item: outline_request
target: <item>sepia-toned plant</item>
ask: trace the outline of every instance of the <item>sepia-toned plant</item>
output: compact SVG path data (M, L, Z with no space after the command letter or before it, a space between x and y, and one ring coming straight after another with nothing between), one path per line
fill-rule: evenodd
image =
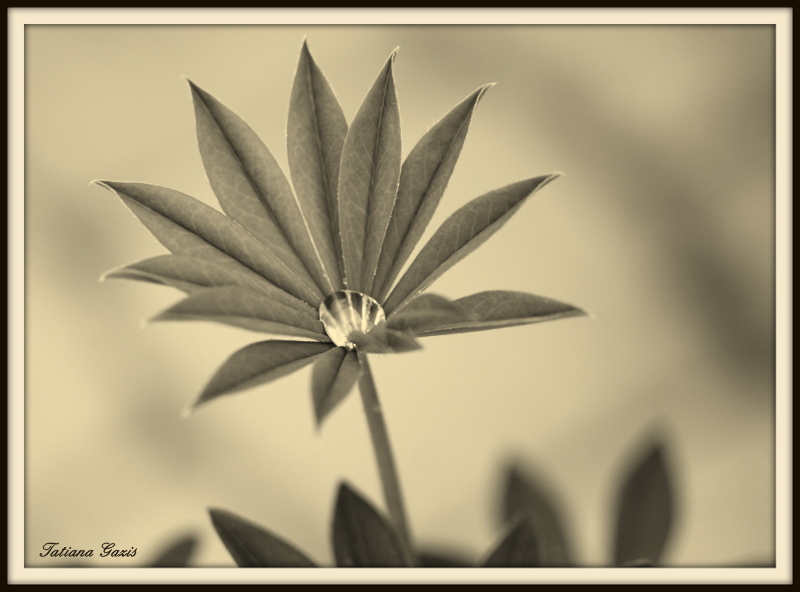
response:
M555 173L522 180L477 197L457 210L438 228L402 273L438 206L459 157L476 106L490 84L475 90L433 126L402 161L400 123L393 70L395 51L385 63L349 126L332 90L304 42L291 94L287 134L291 184L266 146L241 118L191 81L199 148L208 179L224 213L178 191L149 184L96 181L116 194L170 253L119 268L104 275L169 285L188 295L155 319L215 321L271 335L234 353L215 373L193 406L272 381L312 363L311 393L318 426L358 383L386 498L389 521L348 485L340 486L333 529L335 555L339 566L411 566L419 563L408 530L397 473L367 355L405 352L421 348L418 338L528 324L585 314L580 308L537 295L507 290L484 291L452 300L424 291L440 276L490 238L532 195L559 176ZM313 562L276 536L224 510L211 510L213 524L239 566L309 566ZM509 535L527 544L528 531L518 526ZM510 552L503 548L492 561L499 565Z

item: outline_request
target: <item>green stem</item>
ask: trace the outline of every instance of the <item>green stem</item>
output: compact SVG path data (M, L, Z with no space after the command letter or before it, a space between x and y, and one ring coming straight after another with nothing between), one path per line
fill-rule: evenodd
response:
M411 551L410 538L400 486L381 406L366 354L358 352L358 356L362 371L359 377L359 387L378 467L389 516L400 536L408 561L412 558Z

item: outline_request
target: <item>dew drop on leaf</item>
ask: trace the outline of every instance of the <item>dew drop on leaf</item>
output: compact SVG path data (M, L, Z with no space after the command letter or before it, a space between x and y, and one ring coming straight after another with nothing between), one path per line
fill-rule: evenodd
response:
M349 338L354 331L365 333L369 332L374 326L386 319L385 314L380 304L370 296L351 290L342 290L333 293L326 297L320 308L320 319L323 324L330 339L338 346L353 348L354 344Z

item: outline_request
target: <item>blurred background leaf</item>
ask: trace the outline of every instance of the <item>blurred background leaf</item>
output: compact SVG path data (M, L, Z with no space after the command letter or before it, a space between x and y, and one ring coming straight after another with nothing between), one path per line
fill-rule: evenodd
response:
M471 567L475 564L452 552L438 549L428 548L424 548L418 554L418 567L432 567L436 568L443 567L456 567L458 568Z
M542 567L540 556L539 530L533 522L528 517L523 515L515 520L506 534L482 563L482 567Z
M213 525L224 545L235 561L238 567L263 567L267 568L298 567L315 567L314 562L292 545L271 532L252 522L227 511L218 509L209 510Z
M193 534L189 534L178 538L169 543L156 557L151 563L150 567L189 567L199 543L198 537Z
M539 540L539 562L542 567L563 567L571 565L569 542L563 525L562 510L559 506L556 496L548 491L542 481L528 472L524 475L520 467L515 465L508 468L505 479L502 502L502 519L506 525L525 517L532 523Z
M411 565L394 528L383 514L379 512L365 499L344 482L339 488L332 525L332 541L337 567L406 567Z
M616 503L613 554L613 565L622 565L643 561L658 564L672 531L674 516L674 486L665 459L665 453L662 443L658 442L639 451L640 458L635 459L624 471Z

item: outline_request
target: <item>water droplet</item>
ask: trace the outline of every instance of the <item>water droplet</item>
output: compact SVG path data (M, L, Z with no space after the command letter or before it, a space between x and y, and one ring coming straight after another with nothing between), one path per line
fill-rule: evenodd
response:
M354 330L366 333L379 323L385 320L385 314L380 304L370 296L351 290L341 290L327 296L320 308L320 319L323 324L330 339L338 346L343 346L352 349L355 345L348 339Z

